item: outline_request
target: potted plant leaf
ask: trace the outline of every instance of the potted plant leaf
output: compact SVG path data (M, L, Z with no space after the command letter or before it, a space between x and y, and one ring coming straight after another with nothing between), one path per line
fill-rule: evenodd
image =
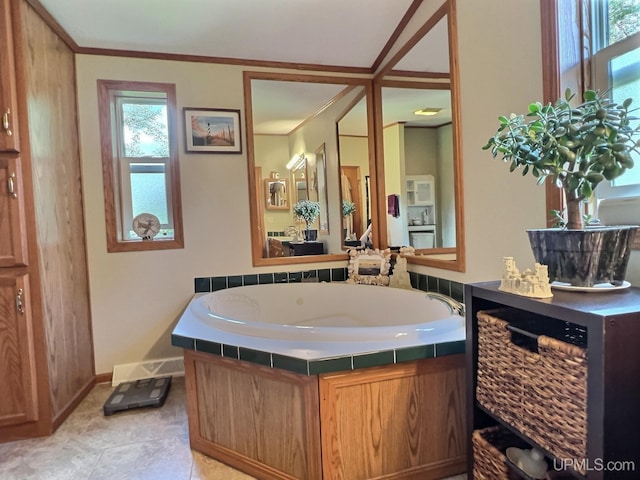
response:
M311 241L310 228L311 225L319 215L320 211L320 206L319 202L312 201L308 200L301 200L296 203L293 207L293 212L295 216L305 221L306 225L306 234L305 239L308 241Z
M540 185L549 177L564 193L566 208L566 221L561 228L535 229L527 231L536 261L548 266L550 279L581 287L590 287L602 283L621 284L624 279L631 247L637 226L585 226L583 222L583 202L589 199L601 182L614 180L635 165L631 154L640 152L640 128L630 124L638 118L631 117L629 109L632 102L630 98L619 104L609 99L599 92L590 90L583 93L583 102L576 106L570 104L575 95L567 88L564 97L551 104L544 105L539 102L530 104L526 115L499 116L499 128L483 148L510 165L511 173L521 168L522 175L532 174Z

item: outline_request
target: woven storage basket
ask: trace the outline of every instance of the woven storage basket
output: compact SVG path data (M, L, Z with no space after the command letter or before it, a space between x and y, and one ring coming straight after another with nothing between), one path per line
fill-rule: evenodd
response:
M509 431L500 426L495 426L474 431L472 435L473 455L474 459L473 466L473 480L515 480L522 478L505 463L505 452L508 447L516 446L521 447L525 446L521 440Z
M512 333L507 327L511 324L518 326L531 322L518 311L502 309L478 312L478 362L476 398L479 403L494 415L517 429L557 458L587 459L586 447L587 419L587 368L585 348L545 335L540 335L535 342L538 351L534 352L515 344L512 340ZM538 322L537 328L545 327ZM570 332L567 338L574 335Z

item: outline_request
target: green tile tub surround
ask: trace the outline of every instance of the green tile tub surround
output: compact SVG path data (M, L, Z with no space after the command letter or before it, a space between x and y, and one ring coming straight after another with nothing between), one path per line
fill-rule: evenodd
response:
M178 335L172 335L171 344L177 347L204 352L307 375L312 375L342 371L464 353L466 348L464 340L433 345L425 345L331 358L307 360L269 352L185 337ZM199 277L194 279L194 293L206 293L246 285L281 283L296 283L308 281L328 282L347 280L347 268L327 268L293 272L282 272L210 277ZM409 271L411 284L414 288L427 292L432 291L448 295L459 301L464 301L463 295L464 287L462 283Z
M465 340L396 349L312 360L308 360L270 352L197 339L193 339L173 334L170 340L173 346L202 352L248 362L301 374L308 375L346 371L418 360L465 353Z

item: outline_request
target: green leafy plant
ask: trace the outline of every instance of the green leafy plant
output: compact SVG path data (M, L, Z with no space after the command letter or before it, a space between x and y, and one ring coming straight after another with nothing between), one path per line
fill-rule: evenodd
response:
M342 211L343 217L349 216L350 215L354 213L356 209L355 203L346 200L342 200Z
M510 172L523 166L522 175L532 174L541 185L548 176L564 191L567 209L566 227L570 229L580 229L584 227L581 204L586 199L590 198L600 182L613 180L635 165L631 153L639 153L640 141L633 140L640 134L640 126L633 128L629 122L638 119L629 115L630 97L620 104L615 103L596 91L584 91L584 102L575 107L570 104L575 95L567 88L564 97L551 104L543 105L539 102L530 104L527 115L499 116L500 124L495 135L489 139L483 149L490 150L494 158L501 157L504 162L510 163Z
M293 212L295 216L305 221L308 230L310 228L310 224L314 222L319 215L320 211L320 203L308 200L301 200L296 203L293 207Z

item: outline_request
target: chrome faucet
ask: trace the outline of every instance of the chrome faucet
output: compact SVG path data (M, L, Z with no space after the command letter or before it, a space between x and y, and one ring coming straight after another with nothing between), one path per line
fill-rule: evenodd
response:
M427 292L426 296L430 299L438 300L446 304L449 308L452 314L456 314L465 317L465 307L464 303L458 301L446 295L434 292Z

